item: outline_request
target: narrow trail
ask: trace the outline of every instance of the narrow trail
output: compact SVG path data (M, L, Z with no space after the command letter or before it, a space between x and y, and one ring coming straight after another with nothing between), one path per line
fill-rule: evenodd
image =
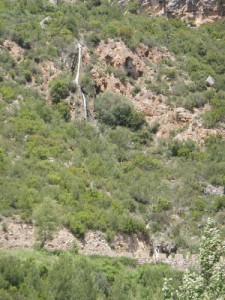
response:
M87 103L86 98L79 83L80 73L81 64L82 58L82 46L80 42L78 40L78 63L76 76L74 80L73 79L73 83L75 83L77 85L80 92L82 96L83 101L84 117L85 121L89 120L88 119L87 110Z

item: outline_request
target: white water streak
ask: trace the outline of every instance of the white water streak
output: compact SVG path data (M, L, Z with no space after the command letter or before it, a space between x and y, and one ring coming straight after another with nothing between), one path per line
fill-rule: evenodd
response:
M78 57L78 64L76 77L74 81L78 86L79 84L80 71L81 61L82 51L82 47L79 41L78 44L78 48L79 52Z
M84 114L84 118L87 122L87 111L86 98L84 94L83 92L82 94L82 90L81 92L83 99Z
M79 84L80 71L82 55L82 47L79 41L78 42L78 64L76 76L75 80L73 82L78 86L83 99L84 116L85 121L87 121L87 105L86 98L84 94L81 89L80 85Z

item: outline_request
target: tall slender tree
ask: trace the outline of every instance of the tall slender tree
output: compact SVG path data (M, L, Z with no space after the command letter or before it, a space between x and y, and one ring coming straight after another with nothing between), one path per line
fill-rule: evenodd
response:
M204 234L201 241L199 258L199 262L200 268L199 272L193 272L187 271L183 277L183 281L181 286L176 290L173 289L171 279L167 279L164 284L163 289L165 300L173 300L177 299L182 300L224 300L225 294L225 269L224 264L221 263L221 258L225 253L225 249L221 238L218 230L213 226L213 222L209 219L205 227Z

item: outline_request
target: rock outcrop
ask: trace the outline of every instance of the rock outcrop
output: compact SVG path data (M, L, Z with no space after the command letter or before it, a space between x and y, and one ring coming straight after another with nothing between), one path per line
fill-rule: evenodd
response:
M96 52L102 61L103 61L108 65L115 68L125 70L126 74L126 76L131 77L136 80L137 79L142 76L144 71L146 67L145 64L141 58L137 55L136 55L128 48L126 46L123 42L115 42L114 40L110 39L107 43L103 42L100 43L96 49Z
M154 70L148 65L151 63L157 65L162 59L166 59L171 56L166 49L160 51L156 48L151 48L141 43L134 53L121 41L115 41L110 39L106 42L101 42L95 50L98 57L98 62L92 69L92 74L98 93L106 91L119 93L131 99L135 97L132 96L133 86L134 82L140 86L144 86L144 81L147 79L154 82Z
M155 2L157 1L150 2L149 0L148 7L154 13L160 15L165 15L169 17L178 17L184 20L194 20L196 23L196 25L200 25L206 23L212 22L221 18L225 16L225 5L222 1L212 0L164 0ZM146 0L145 5L146 7Z
M150 257L152 245L150 241L143 238L135 234L130 235L124 234L120 234L116 235L113 241L109 244L106 239L105 234L99 231L90 231L86 233L83 239L76 239L66 228L62 227L59 232L55 233L52 240L46 242L45 247L48 250L66 250L70 249L75 245L77 245L79 249L79 253L87 255L102 255L114 257L126 256L133 258L139 258L146 259ZM24 223L18 215L12 218L2 218L2 222L0 224L0 248L32 248L35 243L35 227L31 224Z
M76 239L67 229L62 227L60 231L54 234L53 240L46 242L45 249L49 251L64 250L70 250L75 247L78 251L78 253L85 255L95 255L113 257L127 257L136 259L139 264L161 262L166 263L177 269L185 269L196 264L196 258L192 256L184 258L182 254L177 254L173 257L171 256L167 257L164 253L160 253L157 259L152 254L152 245L150 241L147 241L143 238L135 234L130 235L124 234L117 234L111 244L108 243L103 233L98 231L96 232L92 231L86 232L84 239ZM29 249L34 247L35 243L35 229L33 225L22 222L18 216L14 216L13 218L2 218L0 224L0 248L25 248Z
M3 43L3 48L8 49L13 58L17 60L18 62L22 62L24 58L24 49L22 48L16 43L10 40L5 40Z
M211 109L209 103L200 108L195 108L191 111L182 107L176 107L168 104L168 97L162 94L156 94L149 88L146 82L150 82L157 85L156 76L156 71L160 62L164 59L173 61L174 57L165 49L160 50L156 48L151 48L141 43L134 53L121 41L108 40L108 42L101 42L96 49L96 53L98 57L98 63L92 69L91 73L98 93L107 91L121 94L131 100L136 109L144 114L150 126L158 125L156 137L163 138L169 138L173 132L173 138L184 141L190 139L196 142L199 146L204 146L204 139L211 134L218 134L225 138L225 133L223 129L208 129L203 126L203 121L201 115L205 112ZM170 87L170 79L164 78L164 79ZM140 88L134 93L135 86Z
M204 188L204 192L206 195L219 196L224 196L225 192L225 187L221 186L214 186L210 184L209 183L205 189Z

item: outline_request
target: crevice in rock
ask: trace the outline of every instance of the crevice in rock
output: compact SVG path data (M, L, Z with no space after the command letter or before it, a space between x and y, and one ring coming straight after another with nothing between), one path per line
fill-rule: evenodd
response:
M133 58L132 58L128 56L125 61L125 66L124 66L128 77L131 77L136 80L137 79L143 75L143 72L141 71L137 71L135 65L133 63Z
M112 60L113 60L111 56L107 55L106 54L105 61L107 65L111 65L112 67L113 63L112 65Z

